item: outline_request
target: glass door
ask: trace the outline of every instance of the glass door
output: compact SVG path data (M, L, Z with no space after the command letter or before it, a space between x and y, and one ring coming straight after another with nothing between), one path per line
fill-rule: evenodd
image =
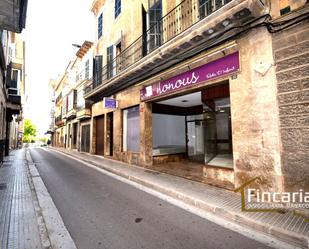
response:
M199 117L190 116L192 117L188 117L187 126L187 137L188 141L187 142L188 152L188 156L190 160L204 163L204 133L205 127L204 120L200 119L194 119Z
M205 151L204 156L205 154L204 162L207 163L209 162L216 156L217 152L217 145L216 118L216 114L213 110L209 110L204 113L204 123L205 127L204 132L204 137Z
M202 115L188 116L187 119L187 142L188 156L190 160L203 163L207 163L215 157L217 153L216 115L214 111L210 109L206 109Z

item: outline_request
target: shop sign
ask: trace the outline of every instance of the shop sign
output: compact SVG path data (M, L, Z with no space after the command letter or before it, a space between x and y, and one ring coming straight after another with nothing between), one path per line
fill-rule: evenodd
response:
M239 52L235 52L235 53L228 55L217 60L213 61L201 66L166 80L153 84L142 89L140 93L141 100L145 100L149 99L166 94L197 85L205 82L211 80L232 74L238 72L240 68L239 57Z
M111 98L105 98L104 96L103 101L103 107L109 109L116 109L118 105L117 106L117 101L115 99Z

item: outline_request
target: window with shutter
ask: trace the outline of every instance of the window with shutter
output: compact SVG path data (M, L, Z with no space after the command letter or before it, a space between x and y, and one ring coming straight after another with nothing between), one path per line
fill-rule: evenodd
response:
M93 63L93 86L94 88L102 83L102 66L103 56L101 55L97 56L95 56Z
M85 63L85 79L89 79L89 58Z
M115 18L117 18L117 17L121 12L121 0L115 0Z
M107 79L109 79L113 77L113 45L107 48Z
M150 7L148 12L149 24L150 29L149 30L149 52L160 46L162 42L161 40L162 38L162 29L161 25L162 13L162 1L158 0Z
M103 32L103 13L101 13L98 19L98 39L102 36Z

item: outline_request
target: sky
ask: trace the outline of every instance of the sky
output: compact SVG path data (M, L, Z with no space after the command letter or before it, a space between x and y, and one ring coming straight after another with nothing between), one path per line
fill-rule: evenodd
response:
M48 88L48 83L51 78L57 78L58 74L63 74L70 60L74 59L78 48L72 46L72 44L81 44L86 40L93 41L95 30L95 22L93 14L90 10L92 0L29 0L28 3L26 26L24 33L26 44L26 67L25 71L26 75L26 88L27 102L24 111L25 118L30 119L37 127L39 137L41 136L48 130L50 123L51 94Z

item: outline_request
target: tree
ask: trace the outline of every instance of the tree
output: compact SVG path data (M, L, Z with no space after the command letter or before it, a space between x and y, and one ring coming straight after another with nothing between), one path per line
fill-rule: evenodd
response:
M35 125L28 119L26 119L25 122L24 127L24 131L23 142L28 143L32 142L36 136L37 130Z

